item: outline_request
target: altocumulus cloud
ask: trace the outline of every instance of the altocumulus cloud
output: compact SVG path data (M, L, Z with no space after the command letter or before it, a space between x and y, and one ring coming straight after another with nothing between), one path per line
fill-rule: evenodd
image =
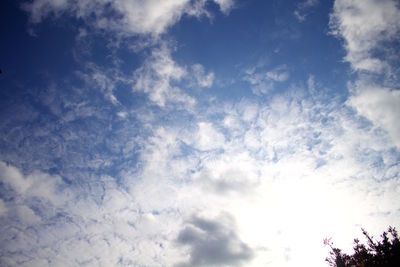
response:
M256 0L245 4L228 0L115 1L35 0L21 4L28 16L30 29L37 32L37 40L41 41L42 25L67 21L77 34L72 50L77 65L61 79L49 74L6 84L0 108L0 266L322 266L326 254L321 241L331 235L340 247L351 248L351 240L362 226L376 234L391 224L397 227L400 215L400 154L398 72L396 44L399 30L399 5L394 1L357 1L337 0L323 13L329 21L330 34L324 36L334 42L343 42L344 58L334 58L350 63L344 72L352 71L352 77L341 95L320 75L305 67L304 74L296 67L303 61L284 56L288 39L276 44L280 51L278 60L271 54L255 59L247 51L259 51L246 46L241 63L221 68L220 61L230 62L222 50L234 59L240 52L230 50L229 41L220 38L229 36L230 31L217 31L226 24L245 42L254 33L264 46L273 41L265 36L267 30L243 30L239 24L259 18L253 14L241 17L243 11L262 8ZM322 1L309 0L285 6L285 18L291 27L307 27L326 4ZM190 39L192 28L199 27L194 41ZM6 81L11 76L2 76L0 82ZM132 57L136 64L127 64Z

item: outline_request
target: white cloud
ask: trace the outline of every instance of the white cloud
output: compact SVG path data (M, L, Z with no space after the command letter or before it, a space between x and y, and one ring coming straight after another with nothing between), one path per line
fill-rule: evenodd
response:
M124 79L120 73L116 70L109 69L106 71L101 70L98 66L93 63L87 63L85 72L77 72L77 74L88 86L93 88L102 92L106 99L110 101L113 104L118 106L119 102L114 93L118 82L124 81Z
M58 187L62 184L61 178L57 176L51 176L41 172L34 172L28 175L24 175L14 166L5 164L4 162L0 161L0 179L5 185L9 186L9 189L13 190L16 195L26 198L34 198L36 197L41 198L55 205L60 205L64 203L67 199L62 198L62 195L58 195L59 191Z
M116 0L96 0L92 1L62 0L35 0L32 2L26 2L22 5L23 9L30 14L30 21L33 23L39 23L47 17L52 16L58 17L63 14L67 14L79 19L83 20L89 25L97 29L110 31L125 36L148 34L157 36L167 31L167 29L179 21L181 17L185 14L197 17L209 13L205 10L207 1L201 0L194 1L186 0L149 0L145 1L137 0L126 1ZM213 0L224 14L228 14L233 7L233 0ZM116 12L114 15L110 15L110 11Z
M3 162L0 162L0 178L3 183L11 187L11 189L16 191L18 193L22 193L27 192L25 191L32 186L31 181L25 179L18 169L12 166L10 166Z
M353 107L361 115L373 122L373 124L387 131L391 138L394 145L400 148L400 126L399 122L400 106L400 91L388 88L383 88L375 84L359 82L352 91L352 94L348 100L348 104Z
M289 73L283 68L276 68L276 69L269 71L266 73L266 77L271 80L275 82L282 82L286 81L289 77Z
M290 75L286 65L281 65L265 72L256 67L252 68L246 70L243 79L251 84L251 88L253 93L257 95L264 95L268 93L274 89L274 83L279 83L287 81L289 79Z
M346 107L334 101L324 102L315 95L308 97L294 90L279 94L267 102L242 101L234 104L218 103L217 108L188 121L167 122L151 120L150 133L134 141L138 143L136 165L129 162L121 170L119 183L113 177L92 175L81 180L78 186L65 185L59 177L33 171L25 175L18 169L2 163L2 183L12 188L13 201L5 201L8 210L0 218L5 225L15 224L19 227L9 232L0 227L0 235L5 255L13 253L13 265L35 265L33 261L24 257L28 255L36 259L38 265L43 265L40 260L51 259L52 263L59 265L72 265L77 262L93 265L116 265L120 261L129 265L172 266L181 262L201 265L200 255L206 255L205 246L219 244L220 255L207 263L255 266L272 265L295 266L322 266L326 253L321 243L323 238L332 235L339 247L351 247L351 238L357 235L360 224L375 234L381 225L391 224L397 227L400 190L398 179L400 167L397 161L398 156L391 146L387 146L385 133L366 126ZM127 140L133 139L129 120L121 130L127 139L112 139L124 148ZM232 220L217 215L225 212L231 214ZM226 255L237 256L238 261L227 260ZM170 73L164 70L160 67L159 73ZM133 152L131 148L123 157ZM317 91L318 83L314 82Z
M313 75L309 75L307 82L308 90L313 93L314 91L315 93L315 79Z
M400 11L397 1L385 0L380 1L376 0L357 1L345 0L337 0L334 4L334 9L331 15L330 24L334 35L344 39L347 54L345 60L349 62L354 70L381 73L388 68L388 58L377 57L379 53L384 53L389 48L387 42L398 39L400 27Z
M5 201L0 200L0 235L3 255L12 255L8 265L22 266L69 265L91 265L172 266L180 262L196 265L206 264L260 266L322 266L326 253L322 247L322 238L332 235L339 247L349 247L361 224L375 234L381 225L398 224L400 196L398 153L387 140L387 134L360 121L348 107L334 101L326 102L318 98L318 84L313 76L309 76L307 86L314 94L289 90L260 102L242 101L236 104L215 102L205 113L193 112L187 121L185 111L172 122L168 111L148 108L140 114L120 112L117 129L104 140L95 138L97 144L104 144L111 155L104 155L104 161L115 161L119 179L92 173L79 173L97 154L86 155L88 150L76 151L62 162L85 156L69 175L82 175L67 186L59 176L36 171L25 174L19 169L0 161L0 179L10 197ZM105 1L123 15L116 20L102 17L102 3L87 1L35 1L30 5L34 22L40 22L46 15L67 12L88 20L87 10L100 4L95 27L121 31L125 34L161 34L185 13L184 1L165 1L165 10L151 0L133 10L138 1L124 2ZM161 107L196 109L195 100L181 88L183 82L194 77L200 86L212 86L213 72L206 73L201 65L186 67L175 63L167 46L152 49L150 55L127 83L133 83L134 92L147 94L151 102ZM395 90L363 85L357 85L348 102L359 113L387 131L396 143L399 139L396 118L399 96ZM247 71L244 79L260 94L273 89L274 84L288 80L289 72L283 66L268 71L257 69ZM94 70L86 79L92 79L106 96L112 96L116 81ZM65 134L68 145L85 146L87 142L81 131L74 128ZM99 136L106 122L97 127L87 130L90 135ZM222 12L228 12L232 1L219 1ZM149 20L130 27L138 17L149 15ZM200 13L204 0L194 14ZM84 141L71 144L71 139ZM232 215L215 216L226 212ZM50 133L41 134L50 138Z
M8 264L23 266L47 266L48 262L58 265L73 265L77 263L100 265L115 265L121 262L131 265L171 265L181 258L176 250L168 248L174 237L170 236L170 232L178 232L176 216L165 216L163 209L154 214L154 209L161 206L149 206L150 210L146 210L146 202L150 192L137 192L134 197L118 186L111 177L99 177L94 181L88 183L86 188L70 186L66 187L58 177L36 172L24 176L17 168L0 162L2 170L2 183L7 183L20 191L8 192L9 196L7 213L1 212L2 227L0 227L0 238L2 242L2 253L13 255ZM98 203L99 185L102 189L102 200ZM11 183L14 177L19 177L17 183ZM2 257L1 262L5 262L6 258ZM137 202L142 197L144 202ZM172 202L167 202L169 208ZM165 243L165 248L159 245ZM160 258L161 253L166 258ZM5 203L1 200L0 204Z
M344 46L347 54L345 60L349 62L353 70L357 71L359 75L354 85L349 85L350 96L347 102L350 106L354 108L358 114L370 120L374 126L385 130L389 135L394 145L399 147L400 129L397 122L397 115L399 111L400 98L398 89L388 87L383 85L382 80L378 81L372 74L382 74L383 81L386 83L396 70L392 69L398 57L398 51L393 47L393 43L399 40L400 24L400 8L398 2L390 0L378 1L374 0L360 1L338 0L334 2L334 9L330 19L330 23L333 34L344 40Z
M218 4L221 10L224 14L229 14L229 13L234 6L234 0L214 0L214 2Z
M199 122L197 126L198 126L198 130L196 134L193 136L193 140L192 140L194 147L195 147L201 150L210 150L214 149L223 148L225 144L225 139L224 135L217 130L212 124L213 123L205 122Z
M198 86L208 88L212 86L214 81L214 74L213 72L205 73L204 68L202 65L198 64L194 64L191 68L192 68L193 75Z
M195 103L195 99L183 92L176 84L183 79L187 74L186 68L180 66L172 59L170 50L164 45L160 48L153 50L151 56L146 61L143 66L134 71L134 81L133 91L141 91L148 94L150 100L161 107L163 107L168 103L177 103L185 106L188 108L192 107Z

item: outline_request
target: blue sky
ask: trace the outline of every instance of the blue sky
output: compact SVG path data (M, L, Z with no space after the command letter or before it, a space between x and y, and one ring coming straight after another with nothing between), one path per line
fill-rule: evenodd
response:
M0 3L1 33L0 54L0 164L0 264L6 266L324 266L328 250L323 244L323 238L331 237L335 244L347 251L351 250L353 237L361 236L361 226L376 236L389 226L400 227L400 129L399 56L400 6L395 0L333 1L307 0L301 1L163 0L97 0L93 1L59 0L6 1Z

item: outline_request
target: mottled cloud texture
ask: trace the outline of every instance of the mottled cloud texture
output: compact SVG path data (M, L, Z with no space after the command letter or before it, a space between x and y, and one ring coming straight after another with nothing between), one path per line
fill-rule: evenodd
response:
M183 21L216 27L247 6L228 0L115 1L35 0L21 4L33 32L48 21L77 21L74 53L76 64L62 79L55 77L40 79L40 83L32 85L20 80L18 89L0 107L0 266L323 266L327 251L323 244L324 237L332 237L339 247L347 251L362 226L375 236L390 225L399 227L400 209L400 130L398 119L400 104L396 59L398 52L392 45L397 42L400 22L398 1L358 1L336 0L331 10L325 38L342 45L343 66L351 75L342 95L317 73L303 73L288 63L250 57L248 61L234 66L238 73L225 73L211 63L216 58L185 60L184 46L170 36L171 29ZM295 25L305 25L322 1L308 1L293 4L288 12ZM113 62L106 67L91 57L98 39L107 39L99 54ZM136 58L134 64L125 63L126 55Z

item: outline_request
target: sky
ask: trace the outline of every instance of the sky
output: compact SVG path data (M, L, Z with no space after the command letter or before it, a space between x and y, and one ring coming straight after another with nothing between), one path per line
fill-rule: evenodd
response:
M400 227L400 51L400 3L394 0L300 0L125 0L6 0L0 2L0 250L0 266L307 266L316 267L325 266L330 249L322 244L325 237L346 252L351 252L353 238L362 236L361 227L377 238L389 226Z

